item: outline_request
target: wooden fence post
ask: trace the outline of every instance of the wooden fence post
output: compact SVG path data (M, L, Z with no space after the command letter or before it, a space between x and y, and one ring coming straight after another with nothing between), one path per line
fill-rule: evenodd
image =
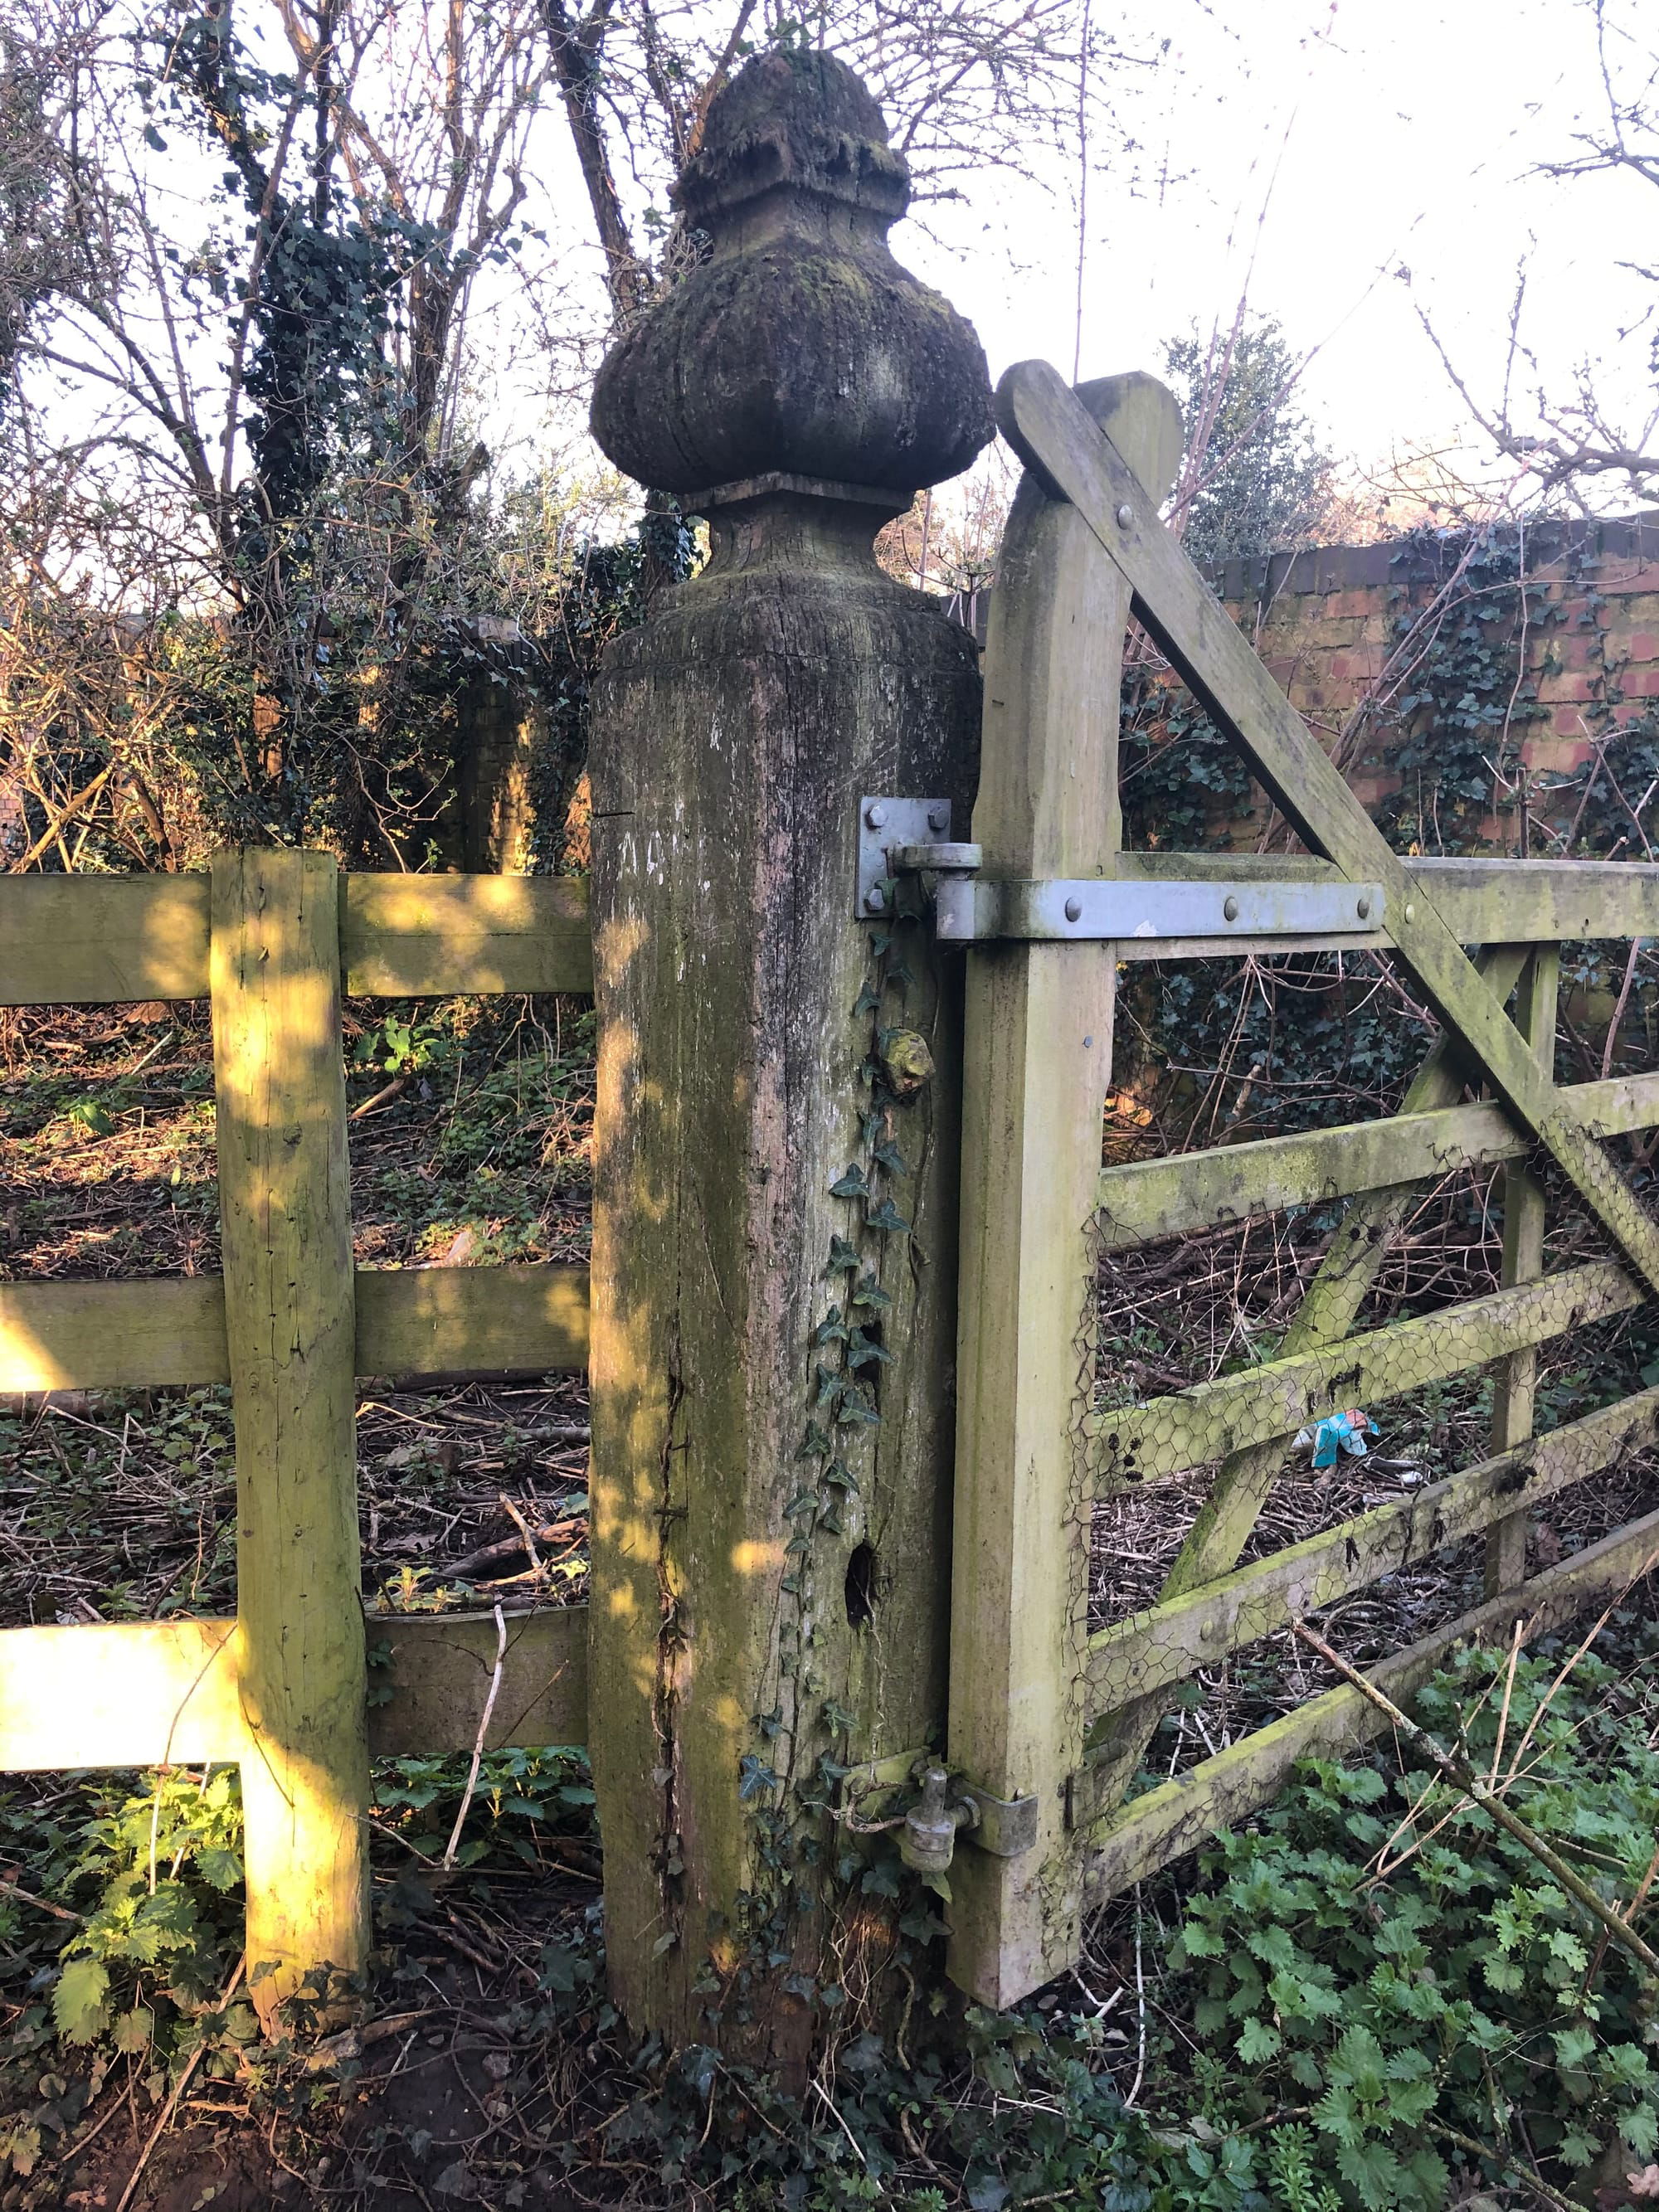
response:
M249 1740L240 1764L246 1820L246 1952L252 1995L263 2019L319 1965L359 1972L367 1956L365 1657L356 1495L353 1273L340 1012L337 878L334 860L323 854L249 849L219 854L212 866L210 967L226 1324L234 1401L237 1478L237 1585L243 1716Z
M1090 1498L1083 1431L1093 1391L1097 1253L1089 1234L1101 1164L1103 1101L1110 1082L1115 952L1110 943L1007 943L969 954L950 1735L951 1762L995 1798L1037 1798L1037 1842L1016 1857L963 1850L952 1871L951 1977L981 2001L999 2008L1015 2002L1076 1958L1083 1865L1069 1823L1068 1785L1082 1767ZM1077 512L1026 473L1006 532L988 648L981 782L973 822L988 876L1073 878L1110 873L1121 843L1117 751L1120 674L1129 606L1128 589ZM1130 375L1079 388L1155 499L1164 497L1181 459L1181 416L1171 395L1148 375Z
M597 383L594 432L617 465L711 520L713 560L611 648L594 698L592 909L600 1037L592 1275L592 1746L604 1844L608 1955L613 1994L635 2024L797 2063L819 2017L866 2013L890 1937L866 1899L832 1927L831 1765L919 1751L942 1729L945 1702L960 983L923 928L858 910L854 877L863 802L880 794L949 803L960 836L970 802L979 685L971 638L872 560L879 525L970 460L991 432L985 362L969 328L894 262L884 239L908 191L874 101L843 64L804 51L757 58L719 97L677 197L712 251L617 343Z
M1523 1159L1506 1164L1502 1181L1504 1224L1501 1281L1506 1285L1529 1281L1543 1273L1547 1200L1544 1188ZM1547 1079L1553 1082L1560 947L1541 945L1533 948L1516 988L1516 1024L1531 1046ZM1537 1350L1530 1346L1507 1355L1495 1372L1492 1446L1494 1454L1509 1450L1533 1436ZM1485 1557L1485 1595L1493 1599L1525 1581L1528 1514L1522 1512L1506 1517L1488 1532Z

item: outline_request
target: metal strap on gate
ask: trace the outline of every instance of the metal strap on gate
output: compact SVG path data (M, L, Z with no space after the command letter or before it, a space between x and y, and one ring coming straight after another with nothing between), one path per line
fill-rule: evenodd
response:
M1384 942L1384 890L1380 883L1334 880L1170 878L988 879L981 876L981 848L950 841L951 808L949 801L873 796L860 800L857 912L869 921L890 914L896 883L902 876L924 876L933 890L937 938L941 943L973 944L1000 940L1172 940L1352 939L1370 935Z

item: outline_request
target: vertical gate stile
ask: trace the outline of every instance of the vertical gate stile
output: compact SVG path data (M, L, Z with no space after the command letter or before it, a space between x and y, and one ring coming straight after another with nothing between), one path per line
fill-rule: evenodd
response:
M1547 1197L1528 1160L1510 1163L1504 1170L1502 1281L1506 1285L1532 1279L1543 1273ZM1540 945L1533 949L1516 989L1516 1024L1534 1050L1546 1081L1553 1081L1559 963L1559 946ZM1495 1376L1492 1446L1494 1452L1504 1452L1526 1441L1534 1431L1536 1348L1528 1346L1514 1351L1500 1364ZM1487 1534L1485 1561L1485 1594L1492 1599L1525 1580L1528 1516L1522 1511L1501 1520Z
M212 866L210 956L226 1326L234 1404L237 1482L237 1577L248 1966L254 2001L264 2019L319 1966L360 1972L368 1954L366 1682L356 1492L355 1313L340 1000L337 871L322 853L248 850L219 854Z
M1077 1957L1082 1871L1069 1824L1069 1783L1082 1762L1090 1513L1083 1427L1092 1399L1097 1261L1091 1231L1110 1066L1115 959L1109 942L1006 945L968 955L950 1720L951 1760L994 1798L1037 1798L1037 1841L1012 1857L967 1850L954 1865L948 1971L960 1987L995 2007L1014 2002ZM1015 877L1100 877L1111 872L1120 840L1117 769L1118 696L1129 594L1076 511L1026 474L1004 538L988 651L981 783L973 829L988 870ZM1152 378L1136 374L1081 387L1086 404L1112 431L1155 501L1166 493L1179 459L1182 426L1173 398Z

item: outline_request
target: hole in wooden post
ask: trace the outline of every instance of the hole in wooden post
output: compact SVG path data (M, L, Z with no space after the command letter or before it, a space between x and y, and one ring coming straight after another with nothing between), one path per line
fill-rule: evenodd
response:
M855 1628L866 1626L872 1620L876 1604L878 1562L874 1549L867 1541L861 1541L854 1550L848 1560L845 1582L845 1607L848 1624Z

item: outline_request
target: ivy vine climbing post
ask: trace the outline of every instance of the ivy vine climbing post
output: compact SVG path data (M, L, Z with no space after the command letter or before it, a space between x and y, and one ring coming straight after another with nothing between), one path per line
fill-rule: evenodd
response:
M617 341L599 376L592 427L617 465L710 523L712 558L611 649L594 699L592 898L600 1052L592 1282L592 1746L605 1848L608 1954L614 1996L635 2024L783 2063L799 2063L819 2020L872 2005L893 1932L866 1898L837 1907L836 1771L941 1741L947 1674L960 985L920 925L854 909L860 809L883 794L948 804L961 836L973 801L979 686L972 641L929 600L885 576L871 550L880 525L970 461L992 434L985 359L969 326L893 260L885 234L907 205L908 174L862 82L829 55L776 52L751 61L716 101L678 198L708 255Z

